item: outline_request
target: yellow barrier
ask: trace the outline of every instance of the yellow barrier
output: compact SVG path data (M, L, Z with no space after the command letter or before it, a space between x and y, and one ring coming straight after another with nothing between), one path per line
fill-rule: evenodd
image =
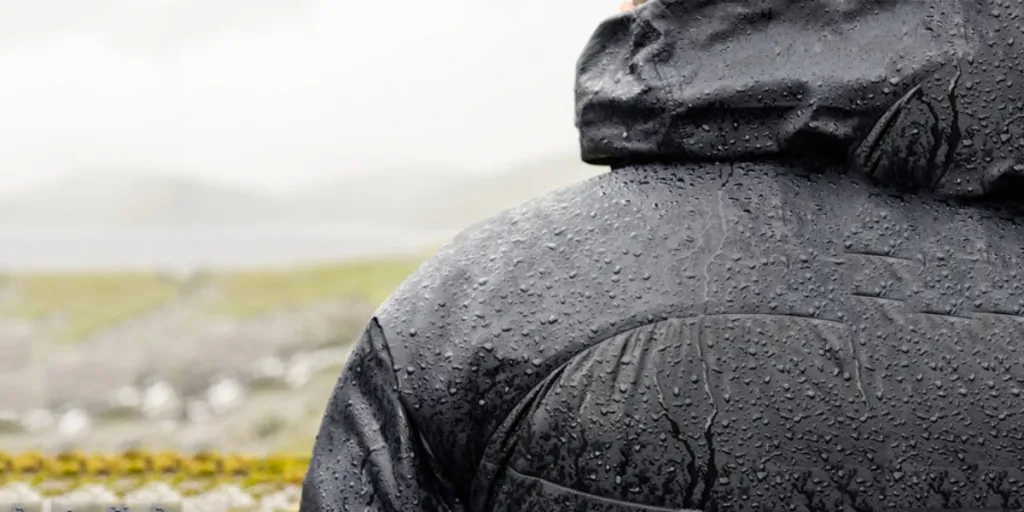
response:
M265 489L302 485L311 457L281 454L264 456L213 452L203 452L192 454L132 450L118 454L88 454L76 451L51 455L35 452L15 454L0 452L0 486L14 482L24 482L49 494L57 494L86 484L100 484L123 493L153 482L164 482L175 487L184 495L195 495L225 483L235 484L245 488L257 487Z

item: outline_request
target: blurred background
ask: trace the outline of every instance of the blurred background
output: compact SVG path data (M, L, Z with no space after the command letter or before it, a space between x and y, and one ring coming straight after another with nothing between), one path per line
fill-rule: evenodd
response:
M602 172L579 161L573 117L573 79L577 57L597 24L618 11L616 0L448 0L330 1L324 0L8 0L0 4L0 452L43 448L111 451L134 447L258 452L309 451L329 395L353 341L382 299L429 255L464 227L524 200Z

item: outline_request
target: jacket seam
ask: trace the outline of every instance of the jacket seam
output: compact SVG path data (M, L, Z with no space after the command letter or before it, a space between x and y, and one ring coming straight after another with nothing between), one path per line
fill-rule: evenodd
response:
M391 345L388 334L380 321L379 317L375 315L371 320L371 324L375 324L380 333L380 348L386 355L391 366L391 376L394 380L396 395L401 412L405 418L410 431L410 442L419 445L428 460L427 464L434 479L434 483L442 488L445 494L442 499L446 502L445 506L449 506L448 500L454 498L452 486L448 476L439 471L442 467L436 458L435 453L428 440L424 437L411 408L407 405L406 393L402 385L402 380L396 365L394 357L391 351Z

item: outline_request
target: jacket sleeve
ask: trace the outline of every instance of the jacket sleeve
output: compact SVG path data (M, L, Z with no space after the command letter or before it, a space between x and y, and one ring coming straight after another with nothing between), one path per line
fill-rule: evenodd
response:
M378 320L374 317L353 350L331 397L320 428L302 490L300 512L311 512L351 510L385 512L448 511L435 489L432 466L399 396L398 383L388 345Z

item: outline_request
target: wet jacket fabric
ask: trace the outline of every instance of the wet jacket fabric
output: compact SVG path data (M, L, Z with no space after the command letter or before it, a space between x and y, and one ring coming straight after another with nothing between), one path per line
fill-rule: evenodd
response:
M302 511L823 511L1024 510L1024 232L1019 211L1024 173L1024 3L1018 1L894 0L652 0L634 11L609 19L598 28L578 63L577 114L583 160L611 167L608 173L517 207L464 232L410 277L370 320L328 404L303 491Z

